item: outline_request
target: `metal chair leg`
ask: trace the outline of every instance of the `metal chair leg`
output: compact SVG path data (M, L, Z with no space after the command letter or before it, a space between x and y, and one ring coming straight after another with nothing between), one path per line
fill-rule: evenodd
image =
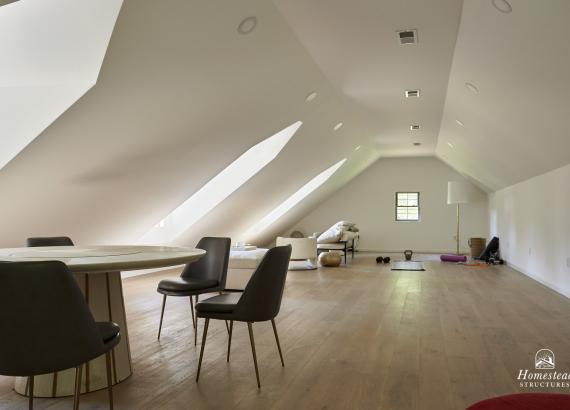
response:
M274 319L271 320L271 321L275 337L279 353L281 361L283 367L285 366L284 363L282 352L280 344L276 327Z
M164 295L163 298L161 313L159 328L158 335L158 340L160 340L161 329L163 321L163 318L165 307L167 295Z
M111 351L106 352L106 366L107 380L107 384L109 400L109 409L112 410L114 409L113 402L112 382L111 369Z
M199 363L196 378L196 382L198 382L200 373L203 356L206 340L209 322L210 318L206 318L205 321L203 336L200 354L199 359Z
M78 410L79 408L80 396L81 387L82 371L82 365L80 365L76 367L75 383L74 395L74 399L73 410Z
M191 310L192 318L192 322L194 330L196 330L196 324L195 319L194 306L192 296L189 297Z
M260 382L258 368L256 354L255 345L252 327L252 323L248 322L247 324L249 333L253 357L258 388L260 388Z
M28 377L29 393L29 410L33 410L33 406L34 390L34 376L30 376Z
M231 343L233 330L233 320L230 321L229 330L228 348L227 355L227 362L229 362L230 356Z
M194 338L194 342L195 346L197 345L197 341L198 325L198 317L196 312L195 321L195 327ZM199 300L199 295L195 295L196 300L194 304L198 304Z

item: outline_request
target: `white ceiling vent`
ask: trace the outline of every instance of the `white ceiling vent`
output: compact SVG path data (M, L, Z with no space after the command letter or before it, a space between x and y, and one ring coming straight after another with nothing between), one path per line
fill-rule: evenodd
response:
M417 44L418 40L417 35L417 30L413 29L414 30L406 30L398 31L398 39L400 44L402 45Z
M408 98L419 98L420 94L420 90L406 90L405 93L405 97Z
M415 131L415 130L419 130L420 129L420 125L416 124L412 124L411 126L410 124L410 130Z

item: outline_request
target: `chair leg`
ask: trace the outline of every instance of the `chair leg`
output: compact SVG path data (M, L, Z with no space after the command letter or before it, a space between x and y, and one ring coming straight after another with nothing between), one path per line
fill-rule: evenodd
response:
M194 329L194 345L195 347L198 343L198 313L196 313L196 323ZM196 304L198 304L198 295L196 295ZM191 295L190 297L192 297Z
M203 336L200 354L199 359L199 363L196 378L196 382L198 382L200 373L203 356L205 346L209 322L210 318L206 318L204 327Z
M159 328L158 335L158 340L160 340L161 330L162 325L163 321L163 318L165 307L167 295L163 295L163 299L161 313Z
M256 376L258 389L259 387L260 389L260 382L258 368L256 354L255 345L252 327L252 323L248 322L247 324L249 333L253 357Z
M196 330L195 316L194 309L193 300L192 296L189 297L191 310L192 318L192 322L194 330Z
M230 356L231 342L232 338L233 326L233 320L230 321L229 330L228 348L227 355L227 362L229 362Z
M282 352L279 340L275 322L273 318L271 321L275 337L279 353L281 361L283 367L285 366L284 363Z
M228 322L226 319L225 322L226 329L228 333L229 334L230 334L230 330L229 327ZM221 291L219 291L219 295L223 295L223 292Z
M29 410L33 410L33 406L34 390L34 376L30 376L28 377L29 393Z
M112 382L111 371L111 351L106 352L106 366L107 380L107 384L109 400L109 409L112 410L114 409L113 402Z
M73 410L78 410L79 408L80 396L81 385L82 373L82 365L80 365L76 367L75 383L74 395L74 399Z

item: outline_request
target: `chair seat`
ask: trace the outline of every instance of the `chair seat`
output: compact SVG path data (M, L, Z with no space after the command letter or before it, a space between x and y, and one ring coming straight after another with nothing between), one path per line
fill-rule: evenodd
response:
M241 293L228 293L209 298L204 300L200 302L196 305L196 310L201 313L229 313L233 312L241 296Z
M109 342L118 336L120 332L120 327L116 324L112 322L96 322L97 327L105 344Z
M215 280L208 280L187 279L179 277L180 278L169 279L165 279L159 282L158 287L158 291L175 292L189 292L203 290L218 286L218 282Z

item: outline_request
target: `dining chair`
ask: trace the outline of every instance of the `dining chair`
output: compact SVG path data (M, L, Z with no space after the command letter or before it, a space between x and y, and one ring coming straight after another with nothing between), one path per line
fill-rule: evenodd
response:
M233 325L233 321L247 322L258 388L261 388L252 326L253 322L271 321L282 365L284 368L284 362L274 318L279 314L291 252L291 245L271 248L265 255L242 293L226 293L206 299L196 305L197 317L205 318L205 322L196 380L198 382L206 340L208 328L210 319L226 320L230 322L227 359L229 363Z
M36 262L9 262L0 264L0 326L2 333L0 340L0 375L28 377L29 409L33 409L34 383L34 376L76 368L73 410L78 410L79 404L83 364L104 354L106 358L109 407L113 409L110 350L120 342L120 328L113 322L95 322L82 293L70 271L65 264L59 261L40 261Z
M167 296L189 297L192 316L192 322L194 330L194 343L196 346L197 340L197 333L198 317L195 318L193 296L198 304L199 294L215 292L221 292L225 289L231 243L231 238L215 237L203 237L195 247L205 250L206 254L201 258L195 262L186 265L179 278L161 280L158 285L157 292L163 294L163 298L158 335L158 339L160 339L162 325Z
M37 247L58 246L74 246L73 241L69 237L65 236L60 236L56 237L33 237L27 238L27 247Z

